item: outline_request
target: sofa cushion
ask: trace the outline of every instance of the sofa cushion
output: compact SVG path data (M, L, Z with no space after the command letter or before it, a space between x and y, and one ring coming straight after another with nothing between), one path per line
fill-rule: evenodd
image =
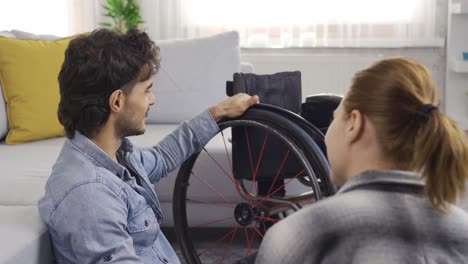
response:
M25 143L18 145L8 145L3 142L0 143L0 167L4 176L0 188L0 205L37 205L37 201L42 197L47 179L63 145L65 137L49 139ZM144 135L136 136L128 138L135 144L140 147L150 147L158 143L167 135L177 128L179 125L154 125L148 124ZM171 202L173 193L174 184L178 171L178 167L166 177L162 179L159 183L155 184L159 199L163 202ZM221 139L218 137L208 143L207 147L215 158L221 160L225 160L225 152L224 145ZM207 175L213 167L211 163L207 162L206 166L200 166L206 169ZM234 194L226 187L225 194L229 196Z
M66 138L63 137L24 143L17 145L8 145L3 142L0 143L0 168L2 168L2 183L0 186L0 206L36 206L39 199L43 196L47 179L63 145ZM166 177L160 180L155 186L165 217L164 226L173 226L172 207L172 202L174 186L178 171L178 167ZM148 124L144 135L136 136L128 138L136 145L142 147L150 147L162 140L162 139L179 126L166 124L160 125L156 125ZM207 147L212 155L221 162L226 162L224 145L220 137L210 142ZM205 164L200 164L198 169L205 171L202 173L208 177L220 177L215 173L213 165L209 159ZM207 200L212 199L216 199L218 197L202 186L196 190L200 196ZM224 195L230 199L236 199L235 194L230 186L225 186L225 188L220 188ZM203 214L200 214L200 222L204 219ZM213 183L213 178L209 180Z
M44 193L47 180L51 172L52 167L56 160L66 138L62 137L37 141L16 145L9 145L4 142L0 142L0 168L2 168L2 184L0 184L0 205L7 206L19 205L28 206L30 205L35 206ZM178 125L147 125L145 134L140 136L130 137L130 140L140 147L150 147L162 140L167 135L178 127ZM161 199L165 201L171 201L173 184L177 170L166 180L162 180Z
M7 113L9 125L9 130L6 139L7 144L13 144L63 135L64 131L57 117L57 110L59 99L59 93L57 77L62 64L65 50L71 38L67 38L54 41L36 40L22 40L1 37L0 40L0 79L7 107Z
M39 199L43 194L46 181L50 174L52 166L57 158L65 138L63 137L31 142L17 145L8 145L3 142L0 143L0 168L2 168L2 184L0 184L0 205L6 206L23 205L29 205L36 206Z
M6 264L29 263L54 263L50 239L46 226L42 222L39 216L38 210L36 206L0 206L0 234L2 234L2 239L0 239L0 246L1 250L0 259L0 263Z
M225 91L225 84L227 80L231 80L234 72L240 71L240 60L239 37L238 32L226 32L209 37L185 40L169 40L155 41L160 48L161 66L159 73L155 77L153 91L156 97L156 105L150 109L147 123L165 123L174 124L190 119L211 105L223 100L226 96Z

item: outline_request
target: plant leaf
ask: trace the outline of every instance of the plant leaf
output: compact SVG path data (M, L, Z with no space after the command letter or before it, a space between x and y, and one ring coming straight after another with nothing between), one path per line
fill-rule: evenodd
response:
M130 28L134 27L139 28L142 23L144 23L140 14L140 7L138 1L134 0L106 0L102 7L107 11L103 15L112 19L113 25L111 23L101 23L100 25L108 27L112 27L113 26L113 30L120 31L124 31Z

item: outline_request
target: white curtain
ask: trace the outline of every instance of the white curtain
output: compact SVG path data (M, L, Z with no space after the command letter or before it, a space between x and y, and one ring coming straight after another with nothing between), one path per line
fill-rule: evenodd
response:
M100 22L103 22L104 18L102 17L103 11L102 5L103 1L101 0L60 0L68 2L68 11L69 35L86 32L89 32L97 28Z
M241 47L264 47L273 48L296 47L388 47L411 46L443 46L443 39L437 38L435 28L436 0L269 0L140 0L141 13L145 21L144 28L154 39L190 38L209 35L223 31L236 30L241 34ZM107 20L103 15L102 3L106 0L16 0L14 1L0 1L0 30L18 29L38 34L51 34L63 36L90 31L98 27L99 23Z
M241 47L267 47L272 48L295 47L382 47L405 46L437 46L443 44L443 40L437 38L435 31L436 0L278 0L141 0L142 15L146 23L146 29L154 39L189 38L208 35L227 30L238 30L241 36Z

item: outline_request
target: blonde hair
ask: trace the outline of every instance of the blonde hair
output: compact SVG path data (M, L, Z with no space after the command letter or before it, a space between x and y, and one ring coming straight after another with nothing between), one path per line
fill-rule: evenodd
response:
M459 195L464 193L466 175L468 171L468 144L464 131L452 120L439 110L433 107L438 105L434 83L427 69L422 65L414 61L404 58L389 58L377 62L368 68L357 73L354 77L350 88L344 102L344 109L348 114L355 108L368 117L376 128L378 140L382 148L384 157L398 165L398 169L418 171L425 181L425 190L431 203L434 207L442 210L446 209L448 203L455 203Z

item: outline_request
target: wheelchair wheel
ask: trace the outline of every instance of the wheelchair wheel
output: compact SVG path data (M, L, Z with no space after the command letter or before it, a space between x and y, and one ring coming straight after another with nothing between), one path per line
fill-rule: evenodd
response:
M329 180L329 165L317 142L317 134L311 133L298 116L278 112L268 106L257 106L249 109L239 118L219 121L220 132L200 152L195 154L182 164L177 177L174 191L173 210L177 239L185 259L189 263L211 263L215 255L217 263L231 263L227 259L246 257L258 250L262 238L269 227L299 209L334 193L334 189ZM244 157L249 171L236 169L234 156ZM261 144L257 142L258 148L252 148L253 143L249 135L254 131L262 136ZM233 142L234 133L244 134L240 142ZM268 160L269 153L277 152L280 159ZM199 244L194 237L203 237L205 242ZM232 256L233 248L242 255ZM200 191L211 195L201 195ZM224 252L218 252L221 247Z

